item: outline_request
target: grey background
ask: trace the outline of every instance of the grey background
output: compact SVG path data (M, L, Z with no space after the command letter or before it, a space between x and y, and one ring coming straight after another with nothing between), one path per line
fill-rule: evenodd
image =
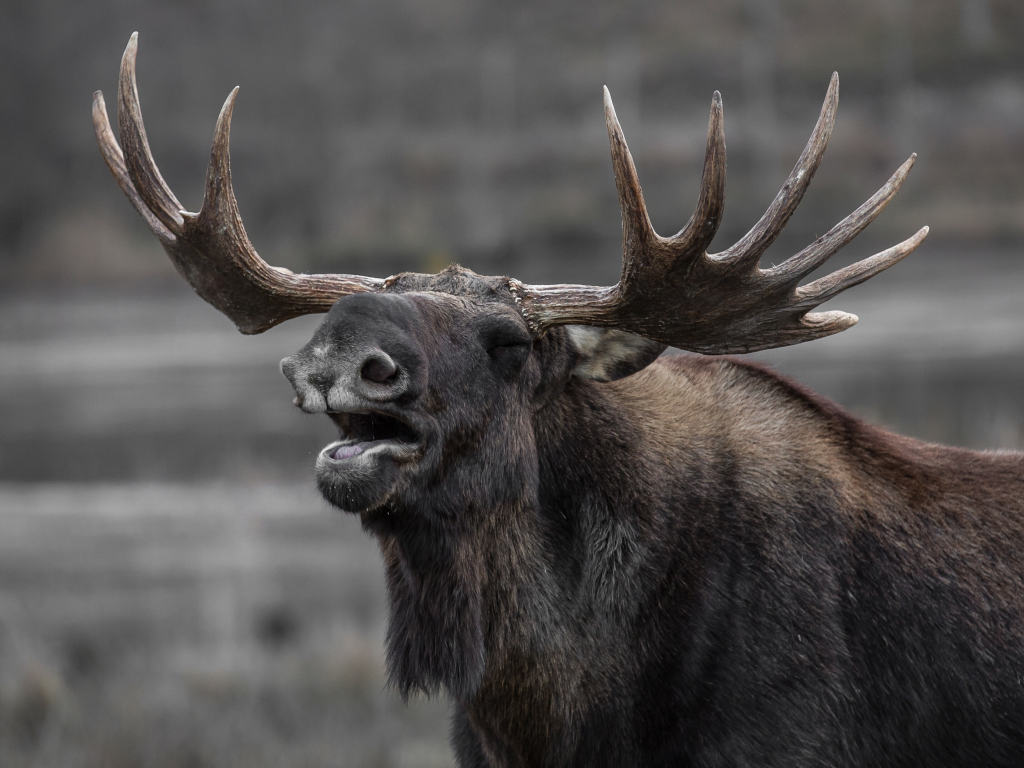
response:
M385 615L379 558L354 521L328 511L312 489L312 457L333 432L326 422L297 414L276 362L303 344L318 320L305 317L250 339L190 293L111 179L96 150L89 117L91 93L100 87L114 106L120 56L131 32L140 31L139 91L153 152L166 179L187 207L198 209L213 124L229 89L241 85L231 140L235 187L249 236L267 261L294 269L386 275L403 269L435 271L453 260L486 274L512 274L528 282L615 282L620 264L619 219L602 115L601 84L609 86L638 167L653 222L664 235L681 227L696 200L711 92L724 95L729 173L726 218L713 248L722 249L742 235L768 205L811 132L832 71L841 73L840 107L833 139L806 199L764 262L777 263L821 234L872 194L913 150L920 156L902 192L873 225L833 261L839 267L931 226L931 236L910 259L832 303L861 316L861 324L837 337L758 356L872 421L919 438L987 449L1024 448L1024 6L1011 0L763 0L505 3L411 0L346 3L44 1L0 3L0 534L0 764L16 766L448 765L444 702L402 704L386 689L380 649Z

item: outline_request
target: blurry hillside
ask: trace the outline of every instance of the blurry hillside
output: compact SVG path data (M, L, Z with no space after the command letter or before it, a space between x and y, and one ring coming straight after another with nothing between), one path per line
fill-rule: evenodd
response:
M403 269L433 270L453 259L486 274L514 273L525 280L613 280L618 270L619 223L601 109L601 84L609 84L637 162L655 226L665 234L681 227L695 201L711 92L724 94L729 155L729 204L717 245L723 247L745 232L771 200L810 133L832 70L841 74L841 100L836 132L811 191L769 259L779 258L818 235L872 194L912 150L920 159L903 193L864 237L876 242L907 236L925 222L933 226L929 245L1024 242L1024 5L1014 0L769 0L470 3L463 0L390 0L370 3L152 2L21 0L0 6L0 134L0 264L5 280L81 282L131 278L172 279L172 271L105 171L89 123L90 94L101 87L112 105L120 56L132 30L140 31L139 88L154 154L167 180L187 206L198 208L214 121L231 86L241 85L232 145L236 189L250 237L267 260L298 269L361 271L381 276Z

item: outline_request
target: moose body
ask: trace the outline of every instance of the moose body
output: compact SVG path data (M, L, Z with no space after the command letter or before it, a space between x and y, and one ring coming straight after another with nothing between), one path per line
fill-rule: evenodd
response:
M927 227L901 244L807 284L799 283L867 226L898 190L913 163L913 156L861 207L800 253L767 270L758 263L807 190L832 130L839 91L835 74L809 143L770 208L745 237L720 254L707 253L724 209L725 153L721 98L713 99L700 197L691 220L675 237L660 237L650 225L636 173L607 91L605 109L623 223L623 272L617 286L533 286L452 266L436 275L300 275L265 264L246 237L231 187L228 141L235 91L218 119L202 209L188 214L161 178L148 147L136 93L134 34L123 57L119 90L120 149L97 91L92 112L100 148L116 180L195 291L251 334L301 314L328 313L311 341L281 364L303 412L328 415L340 434L316 459L317 482L326 500L359 518L383 550L390 608L386 653L391 681L402 694L447 692L455 704L452 744L461 766L1024 766L1024 453L980 453L920 443L870 426L764 367L730 357L661 356L668 345L714 355L793 344L842 331L858 319L845 313L809 310L904 258L925 238Z
M523 521L478 544L470 559L489 564L481 585L482 624L496 632L484 645L494 649L478 691L459 698L462 726L457 743L463 765L491 765L482 755L501 755L494 765L865 765L1023 765L1024 749L1024 457L1018 454L981 454L918 443L876 430L765 369L735 362L675 356L620 382L600 385L574 381L535 420L539 483L523 477L521 504L497 511ZM394 548L388 558L391 591L413 588L402 577ZM466 589L454 571L446 596Z
M1024 753L1024 454L972 452L917 442L872 427L766 368L733 358L667 356L620 380L597 382L577 375L594 360L581 351L577 333L559 327L532 344L517 369L487 351L497 331L509 351L516 320L482 278L453 268L427 290L341 299L306 348L282 363L305 411L330 413L339 423L343 445L362 444L366 454L334 461L330 445L317 466L321 491L337 507L358 512L384 553L391 612L387 649L392 681L401 692L446 690L458 705L453 740L462 766L781 765L1022 765ZM376 448L367 413L379 413L378 431L397 413L414 430L418 447L392 476ZM378 383L365 374L382 350L404 376ZM638 360L627 347L602 351L620 363L644 364L653 350L641 346ZM351 480L361 457L368 477Z

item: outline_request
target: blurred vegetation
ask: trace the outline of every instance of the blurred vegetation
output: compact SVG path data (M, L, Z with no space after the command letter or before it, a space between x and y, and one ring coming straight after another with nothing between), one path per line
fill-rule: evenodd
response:
M450 765L445 703L414 699L407 704L386 690L382 652L384 610L382 576L374 549L364 541L356 521L323 514L307 486L52 486L0 487L0 540L0 764L7 768L275 768L282 766L371 768Z
M905 189L865 237L869 247L932 225L931 243L1020 243L1024 230L1024 6L1016 0L743 0L476 4L460 0L386 0L371 3L161 2L14 0L0 6L0 130L6 151L0 155L0 270L6 281L69 282L176 278L101 164L88 118L91 92L102 87L113 106L119 57L132 30L140 30L139 86L150 139L162 172L187 206L198 207L213 125L221 102L233 85L242 85L233 138L234 181L250 236L267 259L296 268L385 274L401 269L430 269L454 259L489 274L511 271L528 280L612 280L618 272L619 223L601 112L600 85L609 84L637 162L656 228L667 233L682 226L696 198L710 92L719 88L725 97L729 159L729 204L719 243L727 244L744 232L767 206L810 132L832 70L842 74L841 105L833 142L810 193L774 253L800 248L866 199L912 150L920 160Z

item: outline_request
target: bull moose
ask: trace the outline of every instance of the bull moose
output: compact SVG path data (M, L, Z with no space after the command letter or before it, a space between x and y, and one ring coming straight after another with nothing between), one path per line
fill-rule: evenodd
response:
M100 148L118 183L196 292L250 335L302 314L327 312L311 341L281 364L303 412L327 414L340 434L315 460L318 486L329 503L358 517L383 550L390 609L386 648L390 680L401 694L445 692L453 701L452 745L461 766L1024 766L1024 454L947 448L889 434L756 363L720 356L798 343L848 329L855 315L809 310L896 263L918 247L928 228L891 248L805 285L799 283L872 221L896 193L914 161L913 156L860 208L794 257L766 270L758 262L792 215L819 165L835 120L839 81L834 74L810 140L772 205L747 235L723 252L706 253L722 218L726 167L722 101L713 96L699 203L685 228L670 238L654 233L637 176L607 90L605 112L623 227L623 268L617 286L528 285L509 277L484 277L454 265L435 275L404 273L387 278L296 274L261 261L245 234L232 190L228 148L235 89L219 114L201 210L187 213L165 184L150 153L136 95L134 34L122 59L118 95L119 149L98 91L92 111ZM660 356L668 344L703 355Z

